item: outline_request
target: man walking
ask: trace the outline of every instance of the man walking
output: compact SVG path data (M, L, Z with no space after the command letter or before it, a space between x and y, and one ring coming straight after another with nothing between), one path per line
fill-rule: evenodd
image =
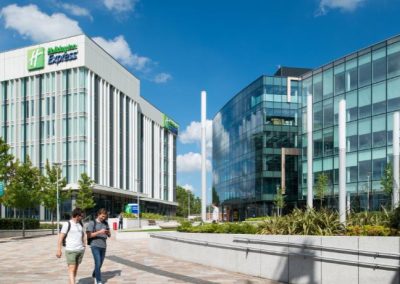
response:
M94 260L95 266L92 276L96 281L97 284L102 284L101 269L105 257L107 244L106 243L107 238L111 236L109 227L107 221L108 215L107 211L103 208L98 210L96 219L90 222L86 230L87 235L93 256Z
M84 233L82 224L83 212L81 208L75 208L72 212L72 218L68 222L64 224L59 235L57 252L56 255L59 259L62 254L62 245L66 246L65 247L65 253L68 267L69 281L70 284L75 284L75 280L79 264L82 262L83 257L85 249Z

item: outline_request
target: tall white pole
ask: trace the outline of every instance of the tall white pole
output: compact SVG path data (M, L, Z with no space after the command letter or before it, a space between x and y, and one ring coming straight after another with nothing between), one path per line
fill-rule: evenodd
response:
M307 98L307 205L308 209L312 209L313 207L313 137L312 133L313 129L313 123L312 116L313 118L312 108L313 110L312 101L312 95L308 95Z
M203 222L206 221L206 91L202 91L201 94L201 167L202 199L201 213Z
M56 207L57 213L57 229L58 235L60 234L60 230L59 226L60 220L59 203L59 170L60 169L56 168L57 172L57 180L56 187L57 191L56 189L57 195L56 193L57 205L57 209Z
M339 103L339 130L338 128L339 136L339 215L341 224L346 225L346 102L343 98Z
M398 111L394 113L393 118L393 190L392 205L393 209L396 209L399 205L399 151L399 143L400 137L399 139L400 132L399 128L400 120L400 111L399 113Z

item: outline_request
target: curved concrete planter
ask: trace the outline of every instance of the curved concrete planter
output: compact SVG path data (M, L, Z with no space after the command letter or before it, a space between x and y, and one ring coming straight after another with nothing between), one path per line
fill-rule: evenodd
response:
M312 236L247 235L221 234L202 234L173 232L169 233L150 233L150 250L155 253L165 255L184 260L220 268L227 270L288 283L355 283L372 284L379 283L398 284L400 280L400 237L357 237L335 236L328 237Z
M37 230L25 230L25 237L40 236L51 235L52 233L52 229L39 229ZM20 237L22 237L22 230L0 230L0 238ZM55 234L57 234L57 230L55 230Z

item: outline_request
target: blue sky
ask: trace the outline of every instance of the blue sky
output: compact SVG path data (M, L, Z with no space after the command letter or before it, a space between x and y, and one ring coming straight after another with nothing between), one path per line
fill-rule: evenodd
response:
M400 33L400 0L296 0L278 1L256 0L241 1L237 0L91 0L69 1L48 0L32 1L16 1L0 0L0 50L7 50L83 32L92 37L141 80L141 95L180 124L180 138L178 144L178 184L192 189L196 195L200 195L200 124L200 92L205 89L208 95L207 108L207 117L211 120L219 109L234 95L262 74L273 74L279 65L314 68L354 51ZM209 172L207 189L211 188L211 173ZM211 122L209 122L208 140L211 139ZM207 149L212 147L210 140Z

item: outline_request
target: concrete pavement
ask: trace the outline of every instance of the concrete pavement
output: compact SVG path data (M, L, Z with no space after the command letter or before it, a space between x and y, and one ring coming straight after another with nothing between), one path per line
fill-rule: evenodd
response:
M277 284L277 282L229 272L214 268L183 261L176 260L171 257L160 256L150 253L148 249L148 239L138 240L117 240L113 238L108 241L107 255L102 269L103 283L161 283L189 283L202 284L225 283L248 284ZM67 283L67 267L64 254L61 259L55 257L57 236L46 236L26 239L0 239L0 283ZM86 252L82 263L78 271L77 280L79 284L94 283L91 274L94 266L90 247Z

